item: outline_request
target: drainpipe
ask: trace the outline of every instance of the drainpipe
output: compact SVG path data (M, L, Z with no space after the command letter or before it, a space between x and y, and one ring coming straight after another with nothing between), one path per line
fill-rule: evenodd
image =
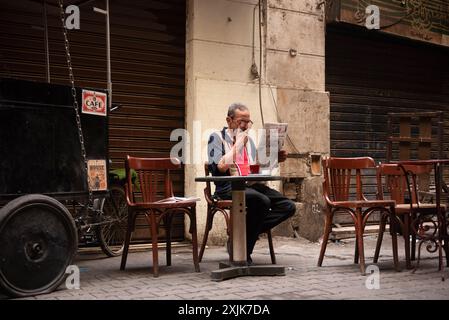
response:
M107 61L107 89L109 94L108 105L108 109L110 112L112 105L112 91L111 70L110 45L110 31L109 10L109 0L106 0L106 10L94 7L93 10L95 12L100 13L106 16L106 39Z

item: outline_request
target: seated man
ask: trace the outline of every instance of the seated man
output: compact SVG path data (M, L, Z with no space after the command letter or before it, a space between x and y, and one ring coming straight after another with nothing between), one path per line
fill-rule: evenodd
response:
M234 163L247 165L240 168L247 168L249 163L255 163L256 155L257 151L254 143L250 137L244 132L251 127L250 113L248 109L245 105L238 103L234 103L229 107L226 119L228 126L223 128L220 132L215 132L209 137L208 146L208 159L210 172L215 176L229 176L231 167ZM294 202L288 199L276 190L270 188L262 183L247 184L245 192L247 211L246 219L247 239L247 248L248 262L251 263L252 261L250 256L260 233L262 233L274 227L294 214L296 208ZM215 182L216 187L215 196L225 200L231 199L231 186L230 182ZM278 162L286 161L287 153L285 150L280 150L278 156Z

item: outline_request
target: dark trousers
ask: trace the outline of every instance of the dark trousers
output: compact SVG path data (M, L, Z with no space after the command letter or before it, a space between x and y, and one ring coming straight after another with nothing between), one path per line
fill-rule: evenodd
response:
M247 240L247 250L248 258L252 252L259 235L260 234L271 229L290 217L294 215L296 208L295 203L291 200L283 196L281 193L262 184L254 184L245 188L245 194L247 210L246 222ZM220 195L221 199L231 199L231 193Z

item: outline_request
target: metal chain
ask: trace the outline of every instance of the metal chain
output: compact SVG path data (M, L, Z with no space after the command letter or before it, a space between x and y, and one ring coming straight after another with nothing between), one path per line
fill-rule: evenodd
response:
M78 135L81 148L81 154L84 164L85 173L87 178L88 189L89 195L89 199L88 206L93 210L93 193L91 188L90 179L88 172L88 163L84 141L79 110L79 106L78 104L74 77L70 52L70 47L68 39L68 34L67 29L65 23L65 13L63 4L63 0L59 0L60 12L60 17L63 29L64 41L67 63L69 71L69 78L71 85L71 92L73 99L73 107L75 111L77 128L78 130Z

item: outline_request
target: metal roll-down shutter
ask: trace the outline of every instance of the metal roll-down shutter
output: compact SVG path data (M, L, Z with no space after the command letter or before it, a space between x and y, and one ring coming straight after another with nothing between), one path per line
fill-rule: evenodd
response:
M356 27L328 25L326 33L326 90L330 92L330 119L331 155L341 157L369 156L378 161L385 162L387 142L387 112L398 112L444 111L444 121L443 153L449 156L449 49L383 34ZM367 187L370 196L375 196L375 180L374 173ZM437 146L432 145L432 158L437 158Z
M174 142L169 141L171 131L178 128L184 128L185 112L185 37L186 8L184 0L138 0L134 1L117 0L110 3L112 89L112 102L123 106L110 114L109 141L109 156L112 161L112 168L124 167L124 159L127 154L148 157L167 157ZM25 0L17 1L0 0L0 77L8 77L42 81L46 81L46 58L42 1ZM80 30L69 30L69 39L76 85L82 87L106 88L106 38L105 15L93 12L92 7L104 8L104 1L87 1L80 5ZM63 36L57 1L47 1L47 8L50 72L51 83L60 84L68 84L68 73L63 40ZM173 172L174 190L177 195L184 195L184 171ZM184 219L180 217L175 223L173 240L184 240ZM143 226L137 230L135 239L149 239L148 228ZM82 1L64 1L65 5L82 3Z

